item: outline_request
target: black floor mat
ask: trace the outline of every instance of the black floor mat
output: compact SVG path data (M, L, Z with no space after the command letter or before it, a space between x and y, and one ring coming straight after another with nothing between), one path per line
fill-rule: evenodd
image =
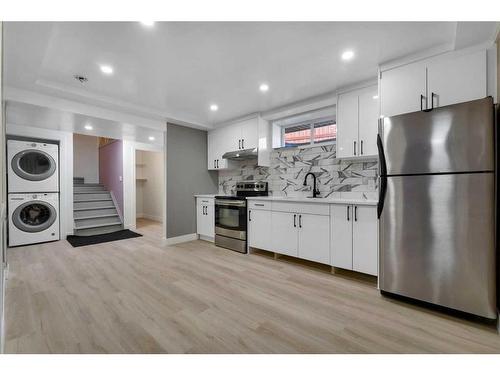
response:
M120 230L120 231L98 235L84 236L71 235L67 236L67 241L74 247L78 247L108 242L139 237L142 237L142 235L129 230Z

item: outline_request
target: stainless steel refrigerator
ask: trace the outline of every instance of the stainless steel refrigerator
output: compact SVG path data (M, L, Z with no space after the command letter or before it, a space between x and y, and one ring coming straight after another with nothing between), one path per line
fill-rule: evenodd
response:
M492 319L497 318L496 294L495 198L495 108L491 96L484 99L428 110L380 119L378 142L380 166L379 229L379 286L382 291L404 296Z

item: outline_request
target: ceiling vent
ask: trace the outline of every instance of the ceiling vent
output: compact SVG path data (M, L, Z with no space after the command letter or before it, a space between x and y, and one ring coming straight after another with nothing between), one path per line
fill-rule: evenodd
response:
M86 84L84 83L88 82L88 78L84 76L78 75L74 75L74 78L82 84Z

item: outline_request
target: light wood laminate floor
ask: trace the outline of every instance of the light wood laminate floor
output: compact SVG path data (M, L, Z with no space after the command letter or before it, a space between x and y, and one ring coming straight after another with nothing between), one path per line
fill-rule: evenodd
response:
M464 320L381 296L372 280L355 279L349 275L331 275L326 267L314 267L287 260L275 260L263 254L244 255L219 248L205 241L195 241L174 246L163 246L158 232L143 229L144 237L78 248L73 248L65 241L12 249L8 251L10 269L6 301L6 352L11 353L428 353L500 353L500 338L494 327Z

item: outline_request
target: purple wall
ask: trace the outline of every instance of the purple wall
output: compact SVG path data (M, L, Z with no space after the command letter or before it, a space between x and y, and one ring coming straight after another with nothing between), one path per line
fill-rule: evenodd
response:
M100 183L104 185L108 190L113 192L121 213L123 216L123 183L122 179L123 173L123 148L122 141L118 140L99 148L99 177Z

